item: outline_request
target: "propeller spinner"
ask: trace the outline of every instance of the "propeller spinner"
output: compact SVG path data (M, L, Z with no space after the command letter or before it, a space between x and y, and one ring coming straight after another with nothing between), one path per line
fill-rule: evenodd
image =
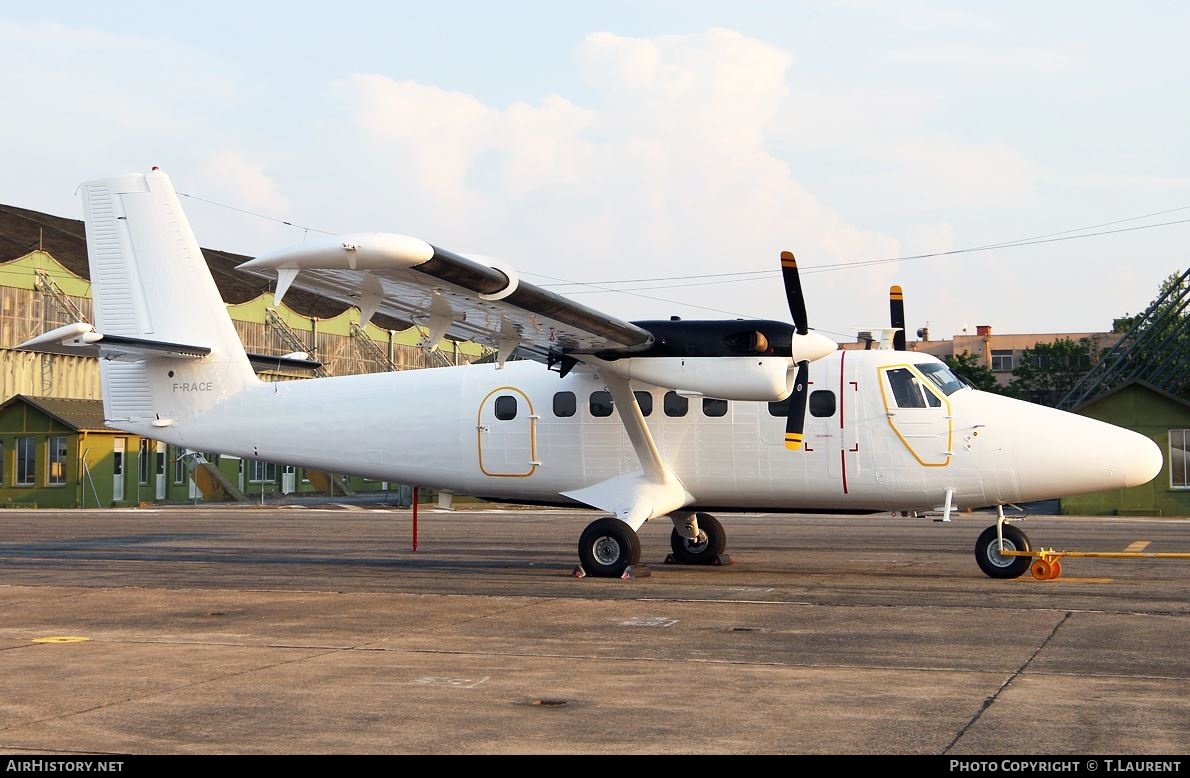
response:
M797 364L797 371L790 400L785 437L785 446L792 451L802 447L804 426L808 400L809 362L826 356L838 349L838 344L818 333L810 333L808 325L808 317L795 257L791 252L783 251L780 256L784 283L789 307L796 331L791 343L791 357Z

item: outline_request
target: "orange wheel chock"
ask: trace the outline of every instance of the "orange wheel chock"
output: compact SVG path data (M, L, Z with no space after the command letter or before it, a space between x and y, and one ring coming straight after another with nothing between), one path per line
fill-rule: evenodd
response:
M1039 558L1030 565L1030 571L1033 577L1037 580L1046 580L1052 577L1051 572L1051 564L1043 558Z

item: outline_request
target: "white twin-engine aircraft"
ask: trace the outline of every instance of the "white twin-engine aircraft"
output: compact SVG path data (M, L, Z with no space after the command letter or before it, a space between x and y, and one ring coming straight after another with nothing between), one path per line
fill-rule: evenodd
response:
M377 312L425 324L429 349L447 333L497 348L497 363L278 382L257 379L167 175L154 171L94 181L82 187L96 325L72 324L23 343L19 348L62 352L65 346L98 356L108 425L185 448L281 462L518 503L590 506L610 514L587 525L579 541L579 575L629 578L642 553L637 531L648 520L667 516L673 523L670 562L694 565L727 561L724 526L708 511L832 512L943 511L998 506L998 518L978 539L974 554L982 571L993 578L1018 578L1031 563L1029 539L1006 520L1003 505L1144 484L1161 471L1162 453L1147 437L1087 418L974 390L932 356L890 348L847 350L809 327L795 259L782 252L781 263L793 324L764 320L624 322L522 281L503 263L453 253L412 237L380 233L315 240L257 257L240 268L276 281L276 301L295 285L360 307L363 324Z

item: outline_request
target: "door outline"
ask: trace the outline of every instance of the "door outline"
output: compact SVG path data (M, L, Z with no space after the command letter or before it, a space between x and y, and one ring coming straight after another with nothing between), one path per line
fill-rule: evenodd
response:
M529 396L523 391L511 386L503 386L492 390L481 401L477 414L476 435L478 465L482 474L491 477L509 477L524 478L533 475L540 463L537 459L536 444L536 430L538 419ZM498 420L495 416L495 397L501 393L512 393L522 398L529 414L521 414L519 407L515 418L507 420ZM508 436L523 434L520 425L524 422L528 423L527 445L523 452L514 447L512 451L516 462L509 461L508 448L504 448L505 460L502 464L496 462L496 436L502 436L502 443L510 442ZM485 438L490 459L485 464ZM524 464L520 463L520 455L524 453Z
M949 399L934 389L933 382L926 379L911 364L904 363L878 367L880 377L879 384L888 423L901 442L919 464L925 467L948 467L952 457L953 417ZM890 398L888 388L889 380L887 372L905 368L915 377L920 388L939 400L940 404L936 407L916 408L901 408ZM906 421L913 425L931 426L939 429L929 437L938 437L945 429L945 448L935 455L914 446L900 428ZM910 433L909 437L925 437ZM927 461L938 457L942 461Z

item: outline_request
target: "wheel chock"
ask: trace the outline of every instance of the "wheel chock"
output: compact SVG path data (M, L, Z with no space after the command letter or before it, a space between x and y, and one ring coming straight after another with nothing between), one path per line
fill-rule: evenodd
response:
M629 579L642 578L651 576L651 570L647 566L641 565L632 565L627 567L619 577L622 579ZM572 574L576 578L584 578L589 576L581 565L577 565Z

